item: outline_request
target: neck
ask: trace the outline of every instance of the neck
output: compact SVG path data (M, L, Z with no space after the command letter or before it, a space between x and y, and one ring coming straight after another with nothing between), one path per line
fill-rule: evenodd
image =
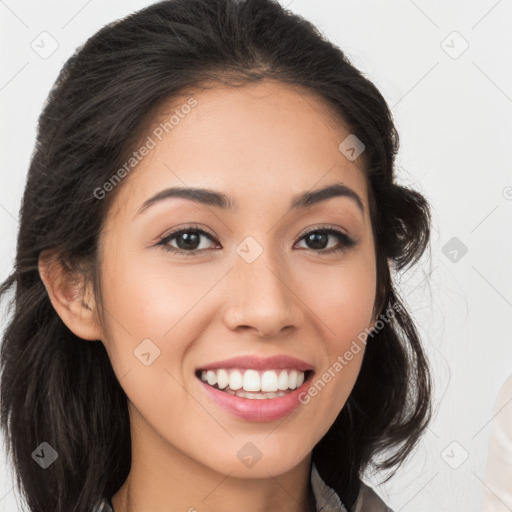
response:
M309 512L317 510L310 482L311 453L290 470L282 474L274 476L267 471L268 477L254 478L244 478L232 476L232 471L222 473L200 463L173 447L154 431L149 438L147 430L143 439L139 431L139 435L132 435L132 462L129 476L119 490L112 498L113 512L167 512L171 510L180 510L188 512L223 512L227 510L243 510L247 512Z

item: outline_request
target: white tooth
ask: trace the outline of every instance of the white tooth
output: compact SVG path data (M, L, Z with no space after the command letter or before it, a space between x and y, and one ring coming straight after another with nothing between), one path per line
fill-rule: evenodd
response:
M261 399L261 395L260 394L252 393L247 393L245 397L245 398L254 399Z
M257 370L250 369L241 371L236 369L221 369L217 370L202 370L200 378L211 386L218 385L219 389L226 389L229 385L229 391L243 390L251 392L256 392L260 391L267 394L263 398L273 398L272 393L279 391L284 391L296 389L302 385L305 379L305 372L294 370L267 370L262 372ZM250 398L256 397L252 394Z
M232 370L229 375L229 387L233 390L237 390L243 387L243 380L242 375L239 370Z
M243 378L243 389L246 391L260 391L260 376L256 370L245 370Z
M246 392L242 390L239 390L235 392L227 390L229 393L234 394L239 397L253 399L270 399L283 396L286 394L284 392L270 393L254 393Z
M291 370L288 377L288 385L289 389L295 389L297 386L297 380L298 372L295 370Z
M217 383L217 379L215 371L209 370L206 372L206 376L208 384L212 386L216 384Z
M278 384L278 389L283 391L288 389L288 374L286 370L282 370L280 374L279 373Z
M261 391L266 392L273 392L278 390L278 379L275 371L270 370L263 372L261 379Z
M238 396L244 398L253 399L251 400L263 398L259 395L261 394L253 393L245 393L241 391L239 391L235 394Z
M226 370L222 369L217 370L217 375L218 385L220 389L224 389L229 383L229 376Z

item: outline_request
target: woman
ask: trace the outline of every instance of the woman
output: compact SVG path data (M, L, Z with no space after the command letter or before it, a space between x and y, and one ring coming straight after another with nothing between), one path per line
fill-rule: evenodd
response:
M154 5L99 30L65 65L43 111L23 201L15 268L0 290L3 297L14 289L13 313L4 335L1 357L1 420L20 488L31 510L57 512L198 510L293 511L325 510L359 512L390 510L362 478L369 469L396 471L415 447L431 416L431 378L417 331L392 282L391 269L401 270L416 262L428 245L430 225L429 205L420 194L394 183L394 160L399 140L383 95L309 23L270 0L168 0Z

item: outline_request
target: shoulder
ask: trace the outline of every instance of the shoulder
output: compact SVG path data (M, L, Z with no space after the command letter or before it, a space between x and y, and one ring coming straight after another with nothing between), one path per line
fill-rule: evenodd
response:
M491 458L496 457L497 460L504 460L508 458L503 455L504 451L509 454L512 453L512 434L510 426L512 423L512 408L506 406L512 399L512 373L502 385L495 400L493 407L493 416L491 424L491 432L489 440L490 454Z
M393 510L387 506L381 498L377 494L372 488L363 483L361 483L360 491L355 505L354 512L393 512Z

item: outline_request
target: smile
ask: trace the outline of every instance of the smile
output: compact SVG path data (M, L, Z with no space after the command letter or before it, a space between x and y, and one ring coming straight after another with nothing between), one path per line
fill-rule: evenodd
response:
M262 370L235 368L204 370L199 370L196 374L204 382L214 388L239 397L253 399L271 399L283 396L301 386L304 382L306 375L310 371L303 371L295 369L278 369Z

